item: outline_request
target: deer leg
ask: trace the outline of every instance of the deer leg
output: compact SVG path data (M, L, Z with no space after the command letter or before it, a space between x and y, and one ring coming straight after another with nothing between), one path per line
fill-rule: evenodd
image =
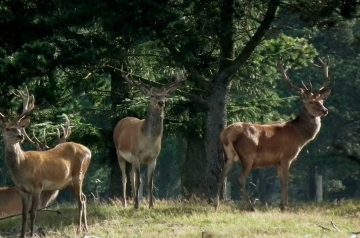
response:
M25 238L25 234L26 226L27 217L29 210L30 201L31 199L30 194L23 192L21 192L22 206L22 226L20 238Z
M131 187L132 197L134 201L135 198L135 170L133 165L132 164L132 168L130 173Z
M137 209L139 208L139 192L141 180L140 175L140 166L137 162L137 164L133 163L133 167L134 181L134 189L135 193L134 200L134 208Z
M86 196L82 191L81 195L83 210L82 218L83 226L83 230L84 232L88 232L87 217L86 199Z
M239 178L239 180L241 191L249 206L250 210L255 211L254 205L252 203L250 197L247 192L246 189L246 179L249 175L251 171L252 167L252 165L250 164L243 164L243 170Z
M82 191L82 178L78 178L77 181L74 181L73 190L76 198L78 202L79 218L78 216L79 225L77 231L78 235L79 234L82 232L86 232L88 231L86 215L86 197Z
M127 180L126 171L126 162L118 153L118 159L121 171L123 192L123 205L126 209L127 206L126 191Z
M232 160L228 160L224 166L224 167L220 175L220 178L218 183L217 192L215 203L215 209L217 210L219 206L220 194L221 192L224 188L225 180L229 172L233 167L234 166L234 162Z
M30 214L30 236L32 237L33 235L35 219L36 219L36 214L38 206L40 200L40 196L41 192L37 192L33 194L32 195L32 199Z
M148 179L149 197L149 208L152 208L154 205L154 200L153 189L154 185L153 183L154 177L154 173L156 165L156 158L153 162L148 165L148 171L147 175Z
M280 206L281 210L286 210L288 207L288 188L289 170L289 165L288 163L284 163L279 166L279 174L281 186L282 201Z

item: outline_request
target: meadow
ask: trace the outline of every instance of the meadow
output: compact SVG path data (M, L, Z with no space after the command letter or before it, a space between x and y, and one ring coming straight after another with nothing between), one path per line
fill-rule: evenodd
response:
M36 228L43 231L46 237L53 238L92 237L106 238L159 237L177 237L185 238L194 237L219 238L242 237L259 237L263 238L278 237L349 237L353 238L360 237L360 201L347 201L340 205L336 205L328 203L316 204L294 204L289 211L282 212L278 207L268 208L259 208L254 212L250 212L243 209L238 202L230 202L222 203L219 210L215 211L212 205L199 201L194 202L176 201L157 201L154 209L147 208L146 203L142 203L140 209L136 210L130 206L124 210L121 203L116 201L106 203L94 202L88 203L88 221L90 229L87 235L76 235L77 208L72 204L62 204L50 207L54 210L58 210L60 214L52 212L39 212L36 222ZM11 218L0 221L0 237L18 237L21 226L21 216Z

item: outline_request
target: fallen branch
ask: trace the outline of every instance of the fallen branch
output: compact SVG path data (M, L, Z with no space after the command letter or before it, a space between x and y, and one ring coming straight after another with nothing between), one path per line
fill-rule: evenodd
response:
M325 230L332 231L334 231L330 228L326 227L319 224L316 224L316 225Z
M333 227L337 232L341 232L341 231L332 220L331 223L331 224Z

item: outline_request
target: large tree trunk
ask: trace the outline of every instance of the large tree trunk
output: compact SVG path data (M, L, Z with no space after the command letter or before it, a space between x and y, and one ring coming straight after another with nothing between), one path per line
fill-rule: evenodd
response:
M203 197L206 192L203 185L204 181L206 181L205 174L203 171L204 165L205 151L204 140L196 133L190 132L187 141L186 156L183 166L182 164L181 179L182 193L185 198L189 199L194 196L199 197Z
M228 101L229 92L230 88L230 80L225 84L221 81L214 87L214 93L207 98L208 105L208 109L206 122L205 145L206 162L207 168L206 174L207 176L206 180L207 194L209 199L214 198L220 173L222 169L224 161L223 156L223 149L221 144L219 138L221 131L225 128L227 120L226 105Z
M205 145L207 168L206 172L207 176L207 185L209 199L214 197L216 191L218 179L223 166L223 160L219 159L222 151L222 147L219 142L219 136L226 124L226 102L227 104L231 83L231 77L243 67L252 54L255 49L260 43L265 34L268 30L275 17L275 14L279 4L279 0L270 0L267 11L262 21L254 34L249 40L238 55L234 57L235 47L234 31L235 23L234 25L235 4L235 0L225 0L222 7L221 16L219 38L221 49L221 54L219 72L214 77L212 81L213 89L213 93L207 97L208 109L206 122Z

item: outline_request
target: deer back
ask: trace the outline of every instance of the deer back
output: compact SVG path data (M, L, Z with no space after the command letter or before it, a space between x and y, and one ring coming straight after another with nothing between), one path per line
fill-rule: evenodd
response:
M130 161L133 156L144 155L150 156L159 154L161 147L161 135L155 138L148 136L144 132L145 120L141 120L137 118L131 117L126 117L118 122L114 130L113 138L115 143L116 148L126 160Z

